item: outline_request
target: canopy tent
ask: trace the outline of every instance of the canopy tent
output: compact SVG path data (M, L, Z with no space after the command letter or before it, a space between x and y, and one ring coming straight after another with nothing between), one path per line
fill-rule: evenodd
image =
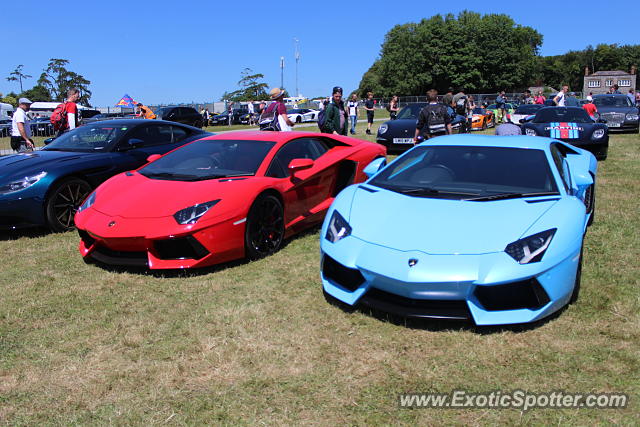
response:
M127 94L125 94L121 99L115 106L123 107L128 108L135 108L137 102Z

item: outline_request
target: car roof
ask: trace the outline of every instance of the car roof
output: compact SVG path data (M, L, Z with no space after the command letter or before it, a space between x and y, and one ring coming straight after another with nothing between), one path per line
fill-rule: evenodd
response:
M431 146L470 146L493 147L501 147L531 149L537 149L548 150L550 143L554 141L553 139L544 137L519 135L519 136L474 135L467 134L457 134L441 136L424 142L418 145Z
M610 97L627 97L627 95L625 94L597 94L592 96L594 97L592 98Z

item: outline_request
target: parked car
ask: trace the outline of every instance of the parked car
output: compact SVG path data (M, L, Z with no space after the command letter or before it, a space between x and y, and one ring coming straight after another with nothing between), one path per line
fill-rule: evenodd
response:
M382 169L375 161L364 170L371 178L363 184L350 186L340 193L328 211L320 233L321 262L320 269L323 289L329 300L337 300L348 306L364 306L406 317L469 320L479 325L512 324L534 322L551 315L579 297L583 240L587 227L594 219L597 161L591 153L555 139L541 138L534 145L531 137L521 136L452 135L439 137L416 146Z
M297 109L291 109L287 110L287 114L290 120L295 123L309 122L313 122L318 120L319 111L311 109L303 108Z
M380 125L377 132L376 142L385 146L389 152L403 152L413 147L417 120L420 112L427 102L409 103L398 112L396 119L387 121Z
M249 124L248 108L240 108L238 109L234 109L232 113L232 117L231 124ZM219 125L229 125L229 115L228 110L222 113L214 116L210 119L210 125L214 126Z
M159 108L154 111L158 120L164 120L181 123L200 128L204 125L202 116L192 107L175 107L170 106L168 107L163 107Z
M95 122L100 121L118 119L130 118L131 119L135 118L135 114L118 112L116 113L101 113L92 116L88 118L83 119L82 124L84 125Z
M8 137L11 135L12 125L12 120L11 120L3 119L5 120L0 120L0 137Z
M522 124L523 134L531 136L542 136L561 140L591 152L600 160L605 160L607 156L609 141L608 128L606 124L593 121L582 107L544 107L538 111L532 120Z
M178 269L203 267L244 257L256 259L273 253L279 249L284 239L321 222L334 197L344 188L365 179L363 168L373 160L386 154L382 146L365 141L342 136L314 133L245 131L205 138L184 146L155 160L136 171L115 176L96 189L79 209L76 220L81 239L79 249L83 257L114 265L134 265L157 269Z
M593 102L597 108L600 119L606 120L606 124L610 130L630 130L638 132L639 122L639 108L633 105L630 100L626 95L614 94L601 94L593 96Z
M144 120L109 120L81 126L54 139L44 148L35 152L9 155L0 157L0 228L9 229L23 227L47 225L52 231L64 231L74 227L73 217L76 209L91 191L106 179L120 172L135 169L145 163L150 154L163 154L186 143L210 134L196 128L171 122Z
M521 124L520 120L525 120L527 117L535 115L540 109L544 107L543 105L539 104L522 104L517 107L513 113L509 116L511 120L514 124Z
M475 107L472 112L472 130L484 130L490 127L495 127L495 116L493 112L480 107Z

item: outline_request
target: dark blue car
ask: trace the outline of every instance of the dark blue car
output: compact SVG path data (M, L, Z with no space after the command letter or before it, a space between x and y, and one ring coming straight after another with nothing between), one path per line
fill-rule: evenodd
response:
M55 231L64 231L74 227L73 217L77 208L92 190L105 180L116 174L137 168L146 163L148 157L153 154L163 154L186 143L211 134L193 127L176 123L154 120L111 120L84 125L57 138L44 148L38 151L0 157L0 230L44 225Z
M537 112L533 120L522 124L523 134L531 136L539 136L548 137L566 142L593 153L598 160L604 160L607 156L609 141L608 128L606 124L593 120L582 107L544 107Z

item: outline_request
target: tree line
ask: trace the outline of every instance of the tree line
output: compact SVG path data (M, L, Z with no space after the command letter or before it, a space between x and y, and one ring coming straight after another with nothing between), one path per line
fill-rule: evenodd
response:
M65 59L55 58L51 58L34 86L28 90L24 90L23 82L33 77L23 71L24 67L22 64L17 66L14 71L10 72L6 80L12 82L18 82L20 89L19 93L11 92L4 96L0 95L0 101L17 106L18 99L24 97L34 102L63 101L66 96L67 90L71 88L79 88L81 95L79 102L84 105L90 106L89 101L91 97L92 93L89 88L91 82L79 74L67 69L69 61Z
M491 93L501 90L521 90L530 86L546 86L559 87L564 83L578 90L582 89L585 67L589 67L590 72L601 70L623 70L628 72L631 66L640 63L640 45L624 46L602 44L595 47L590 46L581 51L572 51L562 55L543 57L538 54L544 37L533 28L519 25L510 16L503 14L482 15L475 12L463 11L457 17L452 14L434 16L419 22L394 26L386 35L378 57L361 79L357 92L363 98L369 90L378 96L387 97L394 95L422 95L431 87L443 92L449 87L465 87L468 91L480 93Z

